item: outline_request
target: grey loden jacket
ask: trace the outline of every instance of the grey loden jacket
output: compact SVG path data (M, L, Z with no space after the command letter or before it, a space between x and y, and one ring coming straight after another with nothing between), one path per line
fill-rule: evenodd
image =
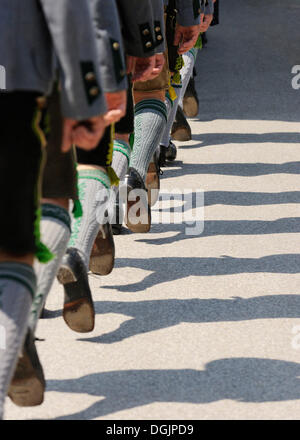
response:
M94 29L96 36L96 41L101 77L101 83L105 92L115 92L127 89L128 85L126 71L126 67L124 55L124 50L121 31L121 26L117 6L115 0L88 0L90 5L94 25Z
M55 57L55 53L58 61L62 92L61 98L63 116L80 120L102 114L106 111L106 106L104 96L102 92L96 47L96 43L90 10L86 0L1 0L0 23L0 64L6 69L6 86L7 92L16 91L35 91L44 94L49 94L57 77L56 72L57 63Z
M165 50L165 43L163 37L163 28L164 24L163 15L163 0L117 0L117 4L122 24L122 31L126 53L133 56L140 57L148 57Z

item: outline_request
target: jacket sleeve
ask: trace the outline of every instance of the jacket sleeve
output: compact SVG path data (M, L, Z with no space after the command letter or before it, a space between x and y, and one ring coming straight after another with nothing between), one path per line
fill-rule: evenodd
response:
M127 80L123 46L118 12L115 0L89 0L90 4L96 37L96 42L100 68L102 86L105 92L114 92L126 89L128 85Z
M148 57L154 55L156 52L156 45L153 33L154 23L153 12L151 0L117 0L117 3L121 20L122 30L126 53L129 55L140 57Z
M213 0L207 0L206 3L205 7L204 8L204 14L207 15L212 15L214 12L214 5Z
M154 39L155 49L156 53L161 53L165 51L165 34L164 11L164 4L163 0L152 0L153 27Z
M105 99L101 88L100 75L97 56L95 35L94 35L90 11L86 0L60 0L57 3L52 0L40 0L49 31L51 35L59 66L61 86L61 101L63 116L71 118L81 120L105 113L106 109Z
M200 20L201 4L200 0L177 0L178 17L177 18L179 24L183 26L189 26L196 25L200 24Z

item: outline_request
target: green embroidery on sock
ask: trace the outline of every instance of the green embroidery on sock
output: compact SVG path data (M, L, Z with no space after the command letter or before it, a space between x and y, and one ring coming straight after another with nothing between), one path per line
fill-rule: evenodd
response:
M102 183L103 187L104 185L106 189L109 189L110 187L110 180L104 179L106 180L93 176L85 176L83 177L79 177L79 179L92 180L98 181L98 182ZM106 173L105 172L105 176L108 177Z
M69 243L69 246L74 246L75 242L78 238L82 221L82 216L81 216L77 218L76 218L72 226L72 232ZM85 196L86 192L86 182L83 181L79 182L78 187L79 196L79 200L83 200Z
M159 109L163 112L167 110L166 109L165 103L160 100L156 99L147 99L139 102L135 107L135 113L140 110L138 109L144 108L150 108L154 107Z
M116 148L114 148L114 151L118 152L124 155L127 159L127 160L129 164L130 158L130 157L124 150Z
M172 100L169 92L167 90L166 95L166 100L167 98L173 108L173 100Z
M109 177L104 171L96 169L92 170L80 170L79 173L79 180L80 182L85 179L88 180L95 180L101 183L106 189L110 189L111 183ZM80 198L79 196L80 200L82 200L81 196Z
M115 141L114 144L114 150L117 148L115 147L123 149L129 154L130 154L131 150L130 146L127 142L123 141L124 142L120 141Z
M159 100L149 99L142 101L135 106L135 116L137 116L144 112L144 111L149 112L149 113L154 111L161 114L166 120L167 122L167 109L165 103Z
M127 159L128 163L130 161L131 149L130 145L124 141L116 141L115 139L114 146L114 152L118 152L124 155Z

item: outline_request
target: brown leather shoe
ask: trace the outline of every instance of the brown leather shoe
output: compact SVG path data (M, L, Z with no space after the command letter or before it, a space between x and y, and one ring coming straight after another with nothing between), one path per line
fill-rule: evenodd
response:
M186 116L192 118L197 116L199 111L199 101L195 87L195 82L193 77L192 77L189 82L183 100L183 111Z
M147 190L143 181L140 175L135 169L130 167L127 174L125 178L125 185L127 194L126 205L125 221L126 225L132 232L139 233L146 233L150 231L151 225L151 211L150 206L148 200Z
M171 136L174 140L181 141L188 141L192 139L191 128L180 106L178 106L178 107L175 120L173 124L171 132Z
M100 226L98 234L94 243L90 259L89 267L91 271L95 274L100 275L107 275L111 273L113 269L114 265L115 257L115 248L112 230L112 226L108 223Z
M159 196L160 186L160 174L163 174L160 170L159 163L159 156L156 151L153 158L153 161L149 165L147 174L146 179L146 186L148 193L148 202L151 207L154 206L157 201Z
M31 329L28 329L21 355L19 357L15 372L8 391L8 395L15 404L22 407L35 406L42 404L44 399L45 381L43 369L40 363L35 344L35 339Z
M76 332L83 333L90 332L94 329L95 319L95 313L93 301L88 280L87 270L83 261L77 249L75 248L68 248L66 253L63 258L57 277L58 281L64 286L64 298L63 317L69 328Z

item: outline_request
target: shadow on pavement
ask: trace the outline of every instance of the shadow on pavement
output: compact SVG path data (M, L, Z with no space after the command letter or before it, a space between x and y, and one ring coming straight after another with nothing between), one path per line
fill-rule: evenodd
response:
M300 144L300 136L299 132L275 132L273 133L256 134L244 133L213 133L193 134L191 139L201 141L201 144L193 145L188 144L184 144L183 149L192 149L205 147L210 146L222 145L229 144L251 144L256 143L260 144L267 143L278 143L282 144L291 143Z
M210 206L220 204L220 205L243 206L286 204L300 204L300 191L288 191L276 193L268 192L253 192L231 191L204 191L204 206ZM193 209L197 208L196 202L200 199L200 193L196 192L181 194L173 194L175 200L181 200L184 204L175 208L171 204L166 208L160 208L158 204L152 208L152 212L156 211L163 212L181 212L185 210ZM161 201L170 200L171 192L167 193L162 190L159 195ZM189 202L185 203L187 199Z
M114 289L121 292L141 292L148 288L164 283L171 282L191 276L213 276L249 273L257 273L296 274L300 273L300 254L278 254L257 258L236 258L228 256L223 256L219 258L212 257L194 258L184 257L152 258L132 258L118 259L115 266L127 268L129 267L142 269L151 273L145 277L142 281L125 285L100 285L104 289Z
M297 175L300 174L300 162L289 162L281 164L263 163L214 163L210 164L196 163L198 164L185 163L181 161L174 162L174 166L168 168L165 172L165 178L173 178L180 177L184 175L197 175L206 174L230 176L253 177L276 174L293 174ZM196 184L201 186L201 176L196 183Z
M200 404L215 402L227 399L248 403L276 402L300 399L300 364L272 359L250 358L233 358L215 360L205 365L203 370L184 369L180 370L132 370L116 371L92 374L69 380L47 380L47 391L90 394L102 399L83 410L57 418L61 420L91 419L103 416L153 403L167 403L165 402ZM201 353L199 353L199 364L201 364ZM201 407L199 409L199 419L201 419Z
M180 241L198 238L213 237L217 236L254 235L296 233L300 233L300 217L289 217L271 221L259 220L208 220L204 221L204 231L199 235L188 235L186 228L193 226L186 224L157 224L153 226L149 234L157 234L163 232L174 232L175 235L164 237L136 239L135 241L152 245L164 245L174 243Z
M243 298L221 299L214 298L204 299L176 299L145 301L128 302L124 301L99 301L95 303L96 314L120 314L132 318L120 324L119 328L111 332L99 336L80 338L79 340L88 342L109 344L118 342L133 336L171 327L183 323L234 322L249 320L266 319L300 318L300 295L267 295L247 299Z

